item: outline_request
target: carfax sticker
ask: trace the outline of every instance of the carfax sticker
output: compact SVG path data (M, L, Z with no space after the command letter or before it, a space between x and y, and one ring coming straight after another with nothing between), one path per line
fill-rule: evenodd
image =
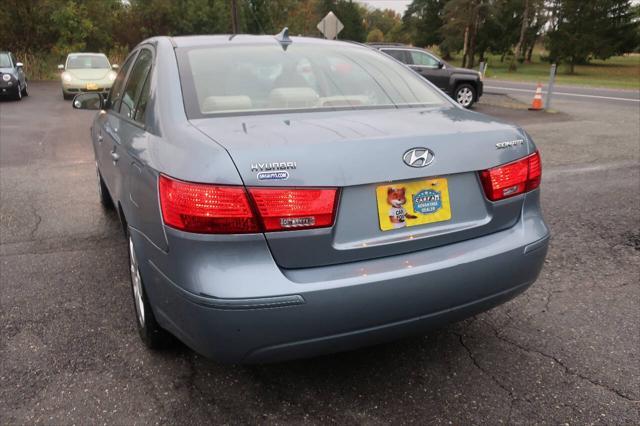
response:
M451 216L448 182L446 178L435 178L410 182L403 182L387 185L377 186L376 191L380 229L384 231L450 220Z

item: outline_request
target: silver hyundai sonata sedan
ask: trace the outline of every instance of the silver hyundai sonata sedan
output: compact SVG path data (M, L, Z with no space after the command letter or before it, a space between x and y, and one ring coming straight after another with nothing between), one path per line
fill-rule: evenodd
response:
M363 45L306 38L288 38L286 31L277 36L201 36L147 39L135 48L121 67L107 100L95 92L75 96L73 107L99 110L91 128L101 202L116 209L128 240L132 289L137 325L144 342L151 348L163 347L171 334L201 354L225 362L269 362L346 350L414 334L485 311L520 294L537 279L547 251L549 232L540 210L541 159L533 141L522 129L461 108L423 78L393 59Z

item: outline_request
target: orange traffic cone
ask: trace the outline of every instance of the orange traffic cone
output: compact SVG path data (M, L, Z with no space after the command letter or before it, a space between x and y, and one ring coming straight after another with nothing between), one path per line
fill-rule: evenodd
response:
M536 91L533 99L532 104L529 110L533 110L537 111L539 110L543 110L542 95L542 84L538 83Z

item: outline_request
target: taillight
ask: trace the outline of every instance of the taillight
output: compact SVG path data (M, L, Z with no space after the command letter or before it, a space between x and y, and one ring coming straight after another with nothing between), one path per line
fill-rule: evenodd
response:
M188 232L217 234L248 233L329 227L334 224L337 189L267 188L249 188L249 195L243 186L228 186L183 182L160 174L159 185L160 201L163 218L166 225Z
M159 182L160 203L165 224L174 228L188 232L217 234L236 233L251 233L260 232L258 224L250 205L244 188L237 186L225 186L193 183L176 180L161 175Z
M541 163L538 151L519 160L480 172L481 181L486 195L490 200L495 201L510 197L535 189L540 185L541 179Z
M249 192L253 198L263 224L265 231L273 231L314 228L327 227L333 225L337 189L310 189L264 188L249 188Z

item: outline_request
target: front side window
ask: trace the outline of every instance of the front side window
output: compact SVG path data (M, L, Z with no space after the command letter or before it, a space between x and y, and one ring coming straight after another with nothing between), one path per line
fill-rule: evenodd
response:
M241 113L254 111L305 110L345 108L356 109L371 107L400 107L407 106L440 105L444 103L443 97L426 84L412 71L374 50L357 46L300 44L294 42L285 50L278 44L254 44L184 48L177 49L185 105L190 118L205 116L218 113Z
M135 117L136 113L135 109L146 80L148 74L152 64L152 53L147 49L142 49L139 54L129 76L126 86L121 98L120 114L132 119Z
M411 57L414 65L427 66L427 67L438 68L438 60L432 56L426 53L419 51L411 50Z
M108 59L103 55L72 55L74 54L68 56L67 60L66 69L106 69L111 68Z
M11 60L9 54L5 53L0 53L0 68L11 68L12 66Z

